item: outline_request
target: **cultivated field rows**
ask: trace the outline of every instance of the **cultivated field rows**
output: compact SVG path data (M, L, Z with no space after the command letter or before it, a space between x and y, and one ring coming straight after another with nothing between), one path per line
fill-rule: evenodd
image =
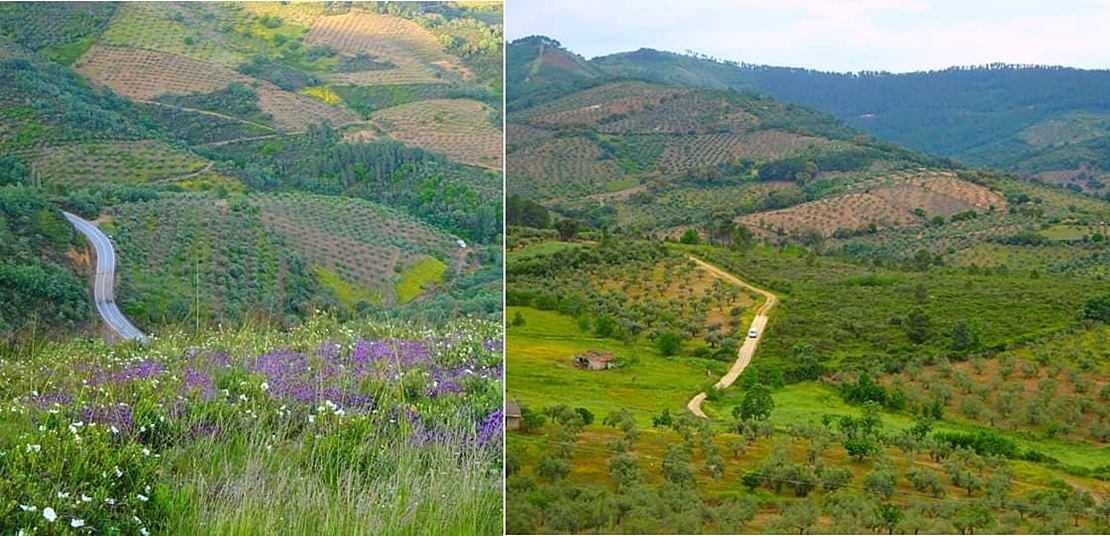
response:
M491 110L486 104L476 101L460 99L432 99L384 109L373 114L370 119L392 136L408 144L442 154L455 161L498 170L502 169L502 132L489 122Z

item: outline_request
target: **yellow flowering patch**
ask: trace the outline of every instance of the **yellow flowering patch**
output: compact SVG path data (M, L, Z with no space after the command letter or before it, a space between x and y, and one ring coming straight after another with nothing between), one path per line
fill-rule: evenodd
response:
M312 87L307 87L300 91L301 94L320 101L330 105L339 105L343 100L334 92L329 88L325 86L314 86Z

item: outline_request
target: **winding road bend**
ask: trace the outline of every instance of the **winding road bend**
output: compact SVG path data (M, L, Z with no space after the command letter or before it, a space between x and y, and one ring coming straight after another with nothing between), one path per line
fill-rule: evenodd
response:
M126 340L138 340L145 343L149 341L148 337L134 326L120 311L114 300L115 262L115 253L109 238L98 228L90 222L68 212L63 212L65 216L88 240L95 247L96 265L95 278L93 287L95 304L98 312L110 328L122 338Z
M757 337L746 337L738 352L737 358L729 371L713 386L719 389L723 389L732 385L751 361L759 341L763 336L768 319L768 314L777 302L777 297L770 292L755 287L744 282L735 276L697 258L690 256L693 261L706 270L720 278L740 286L749 288L761 294L766 298L766 302L758 309L749 329L753 328L757 330ZM697 416L703 418L708 418L700 408L707 395L704 391L693 397L687 405L688 409Z

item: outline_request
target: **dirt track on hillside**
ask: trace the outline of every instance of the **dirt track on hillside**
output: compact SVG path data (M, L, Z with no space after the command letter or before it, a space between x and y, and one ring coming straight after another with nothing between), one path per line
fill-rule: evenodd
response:
M763 336L768 319L768 314L777 302L777 297L771 292L758 288L746 283L735 276L697 258L688 256L701 267L717 277L760 293L766 298L766 302L758 309L749 328L757 328L758 336L754 338L746 337L738 352L737 358L730 369L714 386L719 389L723 389L732 385L751 361L760 340ZM689 401L687 408L698 417L707 418L700 406L708 394L703 392L698 394Z

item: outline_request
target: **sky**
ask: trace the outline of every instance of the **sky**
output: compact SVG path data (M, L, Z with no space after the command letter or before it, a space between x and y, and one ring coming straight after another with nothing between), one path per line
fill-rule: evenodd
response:
M506 36L511 40L530 35L546 35L587 58L648 47L682 53L689 50L724 60L841 72L872 71L906 72L991 63L1040 64L1107 69L1110 63L1110 0L686 0L682 1L580 0L523 0L506 2Z

